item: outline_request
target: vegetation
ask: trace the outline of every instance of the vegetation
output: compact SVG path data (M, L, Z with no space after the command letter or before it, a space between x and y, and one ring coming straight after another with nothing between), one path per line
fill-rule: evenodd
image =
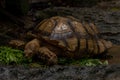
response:
M17 64L29 64L32 68L33 66L36 67L40 67L44 65L40 63L42 62L32 62L32 61L31 57L30 59L26 59L24 56L23 51L16 49L12 49L11 47L7 47L1 46L0 49L0 63L3 64L12 65L10 64L14 65L13 64L19 65ZM82 59L76 60L72 59L60 58L59 57L58 64L63 65L71 65L86 66L91 66L102 65L106 65L109 63L107 61L103 62L102 62L98 59Z
M68 59L63 58L59 59L59 64L66 65L72 65L85 66L91 66L104 65L108 65L108 61L107 60L103 62L98 59L88 59L90 58L76 60L72 59Z
M120 7L113 7L108 10L112 11L120 11Z
M5 64L22 64L27 63L33 61L30 59L26 59L24 56L23 51L15 49L13 49L9 47L7 47L1 46L0 49L0 63Z

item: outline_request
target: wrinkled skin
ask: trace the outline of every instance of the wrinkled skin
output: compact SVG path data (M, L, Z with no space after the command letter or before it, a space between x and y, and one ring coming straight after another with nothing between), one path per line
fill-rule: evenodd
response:
M35 56L33 55L38 55L38 59L39 58L47 64L50 65L58 63L57 62L57 58L56 54L55 54L48 49L49 48L44 47L40 47L40 41L37 39L33 39L33 40L27 43L25 47L24 54L25 52L25 57L29 57L28 58Z
M40 47L39 40L35 39L31 41L26 44L24 52L26 57L31 57L35 54L37 54Z

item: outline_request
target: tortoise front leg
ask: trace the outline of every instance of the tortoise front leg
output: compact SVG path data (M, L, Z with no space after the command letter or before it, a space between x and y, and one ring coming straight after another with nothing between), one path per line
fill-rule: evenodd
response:
M36 54L37 54L40 47L40 41L38 39L34 39L32 40L26 44L24 49L25 57L29 57L27 58L32 57Z
M47 65L57 64L57 59L58 61L56 54L51 51L46 47L43 47L39 48L38 54L39 58L46 62Z
M25 51L24 49L25 56L29 58L30 57L34 57L32 56L37 55L38 59L39 58L48 64L49 65L58 63L57 62L57 58L56 54L51 51L46 47L41 47L40 45L40 41L37 39L33 39L32 41L28 42L25 46Z

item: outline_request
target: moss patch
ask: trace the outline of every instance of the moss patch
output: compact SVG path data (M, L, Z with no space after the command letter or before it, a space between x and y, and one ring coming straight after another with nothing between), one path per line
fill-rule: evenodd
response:
M59 64L64 65L71 65L84 66L91 66L104 65L108 65L108 61L107 60L103 62L98 59L88 59L90 58L76 60L74 59L70 59L60 58L58 62Z
M113 7L109 9L111 10L109 11L120 11L120 7Z
M5 64L10 65L18 65L18 64L22 65L26 65L32 67L46 67L44 66L48 67L46 65L38 60L39 61L32 61L32 58L27 59L27 58L24 57L23 51L17 49L13 49L10 47L1 46L0 49L0 63L3 64L7 65ZM87 59L89 58L76 60L74 59L60 58L59 57L58 64L59 65L69 65L84 66L93 66L102 65L106 65L109 63L106 61L102 62L98 59Z
M27 63L33 61L30 59L26 59L24 56L23 51L17 49L13 49L10 47L1 46L0 49L0 63L3 64L22 64Z

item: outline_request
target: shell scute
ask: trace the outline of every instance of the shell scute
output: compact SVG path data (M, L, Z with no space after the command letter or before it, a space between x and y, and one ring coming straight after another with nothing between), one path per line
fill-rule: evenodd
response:
M57 47L59 47L63 49L66 49L71 52L76 52L77 50L77 52L82 54L83 53L97 54L103 53L103 52L108 49L107 48L106 46L110 46L111 45L107 45L107 41L103 40L104 39L99 39L99 35L98 37L99 32L96 27L93 23L81 22L78 20L72 17L65 17L55 16L57 17L53 17L49 19L43 20L37 27L37 29L41 32L39 32L44 40L53 45Z

